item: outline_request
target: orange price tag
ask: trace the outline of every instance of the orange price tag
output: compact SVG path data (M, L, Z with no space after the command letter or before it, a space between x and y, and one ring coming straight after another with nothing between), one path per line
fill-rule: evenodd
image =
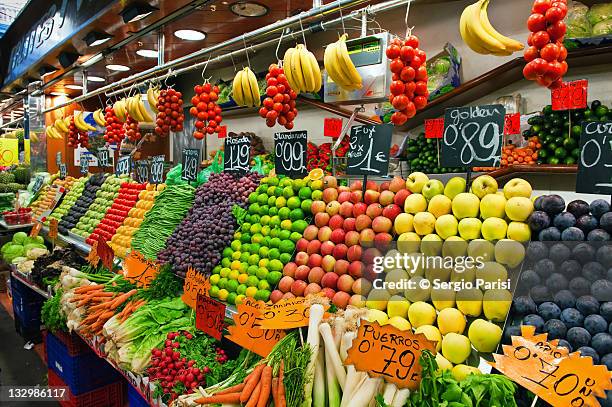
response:
M503 355L494 354L495 363L490 364L517 383L528 389L541 398L554 406L600 406L596 397L606 397L605 390L612 389L612 373L603 365L593 365L592 358L588 357L581 357L579 352L570 354L568 349L564 347L558 347L558 340L547 341L547 334L535 334L535 326L521 326L521 336L512 336L512 345L503 345Z
M437 118L435 119L426 119L424 123L425 133L425 138L433 138L442 139L444 132L444 118Z
M51 218L49 222L49 228L48 237L51 239L56 239L58 236L58 219L54 218Z
M125 277L130 281L136 283L137 286L147 288L152 280L153 280L159 271L159 265L146 259L142 254L133 249L124 261L123 265Z
M229 334L226 337L240 346L254 352L263 357L267 357L276 343L285 335L285 331L276 329L261 329L261 324L262 318L261 314L265 304L260 301L255 301L249 298L245 298L243 303L237 305L237 313L232 317L236 325L228 327Z
M223 126L218 126L220 127L220 131L218 133L218 137L219 139L223 139L227 137L227 126L225 125L221 125Z
M342 130L343 123L341 118L324 118L324 136L336 138L339 137Z
M109 271L113 271L114 254L113 250L109 246L106 241L99 235L97 249L98 255L103 264Z
M364 323L359 328L357 336L348 352L345 364L353 364L356 370L368 372L370 376L381 377L401 388L407 388L413 390L417 390L421 379L421 366L419 362L422 351L426 349L435 354L436 344L428 339L422 334L415 334L409 331L401 331L390 325L381 326L377 323Z
M553 111L554 110L581 109L587 107L587 101L588 81L585 79L569 82L564 82L558 87L551 90L551 101Z
M310 304L306 303L306 299L301 296L296 298L284 299L274 304L266 304L262 311L261 329L288 329L307 326L309 322Z
M196 309L197 300L198 294L209 296L209 291L211 286L208 278L201 274L191 267L189 267L186 276L184 284L184 292L181 298L182 298L183 302L193 309Z
M32 228L29 235L31 237L37 237L39 234L42 228L42 223L36 221Z
M224 326L225 311L226 305L207 296L201 294L197 296L196 317L196 328L202 331L218 340L221 340Z
M520 134L520 113L513 114L505 114L504 131L504 135L509 135Z
M98 243L97 241L94 241L92 245L89 253L86 259L93 267L97 267L98 263L100 259L97 253L97 249Z

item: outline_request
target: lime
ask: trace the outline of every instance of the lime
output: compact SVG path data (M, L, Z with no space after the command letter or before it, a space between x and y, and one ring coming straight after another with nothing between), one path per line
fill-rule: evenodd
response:
M247 261L249 265L254 265L258 263L260 258L259 257L257 254L253 254L249 256Z
M276 177L267 177L267 184L272 185L278 185L279 181L280 180Z
M240 240L242 235L242 232L240 230L236 230L236 231L233 236L234 239L236 240ZM250 225L249 226L250 228Z
M230 266L231 262L230 258L223 258L221 262L221 266L225 268L228 268Z
M261 246L258 253L260 257L260 258L264 258L268 257L269 249L269 248L265 246Z
M282 197L282 194L283 188L279 186L278 185L275 189L274 194L274 196L278 197Z
M239 284L237 280L229 280L226 284L226 289L230 292L235 292Z
M218 286L212 286L209 291L209 295L213 298L217 298L219 296L219 292L220 290Z
M261 225L268 225L270 220L270 216L266 214L266 215L261 216L260 221Z
M272 271L282 271L283 267L283 263L279 260L278 259L274 259L269 262L269 269Z
M258 269L258 265L250 265L247 269L247 274L250 275L255 275Z
M261 230L262 235L267 236L270 234L271 229L269 225L265 225L267 226L263 226Z
M300 207L303 212L306 213L310 214L311 212L312 200L310 199L304 199L306 200L302 200Z
M302 220L297 220L294 222L293 222L291 230L294 232L303 233L306 228L308 225L308 224L305 220L301 219Z
M271 286L276 286L282 277L282 272L278 271L270 271L266 277L266 279Z
M264 193L260 193L257 198L257 202L259 205L263 205L267 204L268 196L268 195Z
M281 179L279 183L279 186L284 187L290 186L292 185L292 181L290 178L286 177L285 177Z
M251 298L255 298L255 296L257 292L257 288L255 286L251 286L246 289L245 294L246 296Z
M214 274L210 276L209 280L210 284L214 286L214 285L218 285L218 283L221 278L219 274Z
M261 182L262 186L264 184L268 184L270 177L263 177L260 182Z
M268 213L271 217L273 217L278 214L278 208L275 207L277 206L270 206Z
M282 220L279 215L275 215L270 218L270 220L269 225L272 227L279 227L280 225L281 220Z
M257 200L258 194L257 192L253 192L249 194L248 199L249 203L252 204L256 202Z
M224 289L226 287L228 280L229 282L228 278L224 277L222 278L220 278L217 284L218 287L222 289Z
M278 209L282 208L286 206L286 199L282 196L281 196L276 199L275 204L276 208Z
M281 222L281 227L282 229L290 231L292 226L292 224L291 220L287 219L286 219Z
M322 190L313 190L311 198L313 200L321 200L322 198Z
M297 197L293 196L295 197L290 197L287 201L287 206L289 209L293 209L300 208L301 202L301 200Z
M266 280L260 280L258 284L258 288L261 290L269 290L270 288L270 283Z
M261 267L268 268L270 260L267 258L262 258L259 263L259 267Z
M249 276L247 280L246 285L250 287L256 287L259 281L257 277L255 276Z
M295 243L302 238L302 233L296 232L292 232L290 235L289 239L293 242ZM294 226L295 228L295 223Z
M260 215L258 214L255 214L251 215L251 223L255 224L256 223L260 223Z
M279 237L275 237L270 240L270 247L274 248L278 248L281 242L281 239Z
M559 147L554 150L554 155L556 158L561 159L565 158L567 154L567 152L563 147Z
M294 179L292 182L292 186L295 191L297 192L303 187L306 185L306 180L297 178L299 179Z
M253 243L249 245L249 253L254 254L258 254L258 252L260 248L260 244L256 243Z
M292 253L281 253L279 260L284 264L286 264L290 262L292 258Z
M280 230L279 228L275 227L270 231L269 237L273 238L277 237Z
M291 211L288 207L284 207L279 209L278 216L281 218L279 219L285 220L289 218Z
M267 275L269 272L266 268L260 267L262 268L259 268L256 274L257 278L261 280L261 279L265 279Z
M241 284L247 283L246 282L248 278L249 274L245 273L243 273L238 276L237 281Z
M293 221L302 220L305 218L304 212L299 208L298 208L291 210L289 218Z
M288 186L283 189L283 197L285 197L287 199L294 196L294 192L292 187Z
M298 194L299 198L303 200L306 199L310 199L312 194L312 190L308 187L301 187L299 190Z
M280 240L286 240L290 238L291 232L288 230L282 230L279 232L279 236L278 236Z
M240 230L242 230L244 232L248 232L251 226L251 223L249 222L244 222L241 226ZM248 218L250 218L250 215L247 215Z
M258 290L255 295L254 297L256 300L260 300L265 302L268 301L270 295L270 291L266 290Z
M293 253L295 249L295 244L290 240L285 240L283 241L282 241L280 247L279 245L279 250L284 253Z
M218 265L214 267L212 271L212 274L219 274L222 267L220 266L222 265Z
M251 242L254 243L261 243L263 239L263 235L259 234L255 234L251 239Z
M274 194L275 188L274 186L271 186L267 188L266 193L268 196L272 196Z
M269 207L266 203L266 205L261 206L259 210L259 215L261 216L269 214L268 213Z
M280 256L280 249L278 248L271 248L268 254L268 258L271 259L278 259ZM282 242L280 242L279 247L282 245L284 241Z
M270 240L273 239L269 236L264 236L262 240L262 245L269 247L270 247Z
M240 262L248 262L250 256L248 252L243 252L245 253L241 253L240 258Z
M267 205L271 207L275 206L276 200L277 198L274 196L270 196L267 201Z
M243 283L238 286L236 290L237 294L242 295L240 294L245 294L246 292L247 287L246 284Z
M249 233L245 233L240 237L240 241L244 243L247 243L251 241L251 235Z
M229 304L233 305L236 303L236 299L237 297L236 293L232 292L230 293L229 293L226 300Z
M251 214L255 214L259 213L260 206L258 203L254 203L250 205L248 211Z
M218 297L221 301L225 301L229 295L229 291L225 289L220 289L218 293Z
M259 185L256 190L257 194L265 193L267 189L267 185L266 185L262 183L262 184Z
M256 224L252 224L250 229L250 233L255 234L260 233L261 231L261 224L257 223Z
M245 252L250 253L251 245L250 243L246 243L242 245L241 249L242 249L241 251Z
M237 270L231 270L227 277L228 279L233 280L237 280L240 273L239 269L235 269Z
M234 260L239 260L241 253L240 251L236 251L232 253L231 259Z

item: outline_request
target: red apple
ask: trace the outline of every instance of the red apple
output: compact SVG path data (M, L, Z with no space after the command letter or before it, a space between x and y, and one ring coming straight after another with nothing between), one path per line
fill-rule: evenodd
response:
M356 218L358 216L366 213L368 205L362 202L357 202L359 203L355 203L353 207L353 217L355 217Z
M295 276L295 272L297 268L297 264L294 262L290 262L286 264L283 269L283 275L286 276L294 277Z
M387 190L381 192L379 199L379 203L383 206L389 205L389 204L393 203L395 194L394 192Z
M296 297L295 295L290 292L287 292L283 295L282 299L291 299Z
M366 215L373 219L381 215L383 210L383 206L378 203L374 203L367 206Z
M356 219L352 217L347 217L343 222L343 229L348 232L348 231L352 231L355 230L355 225Z
M331 288L335 290L337 286L337 281L339 277L338 275L333 272L328 272L322 277L321 282L321 286L327 288Z
M331 216L327 213L325 212L321 212L316 214L315 213L314 220L315 226L320 228L327 225Z
M393 239L391 234L384 232L380 232L382 233L377 233L374 239L374 242L376 247L382 249L380 250L385 250L389 249L389 244Z
M310 271L310 267L307 265L302 265L298 266L295 272L295 276L294 279L297 280L302 280L306 281L308 277Z
M373 219L372 224L372 228L375 232L379 233L384 232L390 232L393 226L393 222L388 218L383 216L378 216Z
M326 207L326 212L331 216L338 214L340 208L340 204L338 201L332 200L334 201L329 202Z
M328 241L323 241L320 249L320 253L322 256L331 255L335 246L336 245L332 242L328 240Z
M277 303L283 296L283 292L279 290L273 290L270 295L270 297L269 297L272 302L273 303Z
M307 254L311 255L320 252L321 242L317 240L313 240L309 242L306 250Z
M350 275L345 273L341 274L337 282L337 286L338 290L348 293L352 293L352 287L355 281Z
M395 193L396 193L402 189L406 189L406 183L404 179L398 176L395 176L391 181L389 185L389 190Z
M382 254L380 250L376 248L372 247L370 247L363 252L362 257L362 261L367 265L372 265L374 262L376 257L378 257L382 256Z
M300 297L303 296L306 286L307 288L307 284L305 281L301 280L295 280L291 285L291 293L295 295L296 297Z
M319 241L324 242L330 240L330 239L332 232L331 228L328 226L324 226L320 228L317 236Z
M337 260L346 258L348 250L348 247L343 243L341 243L336 245L332 253L333 257Z
M410 193L411 192L406 189L402 189L397 192L396 193L394 199L394 203L402 208L404 207L404 203L406 199L410 194Z
M338 192L336 188L327 188L323 190L322 196L324 203L328 203L332 201L337 200L338 196Z
M356 220L355 225L356 231L360 232L365 229L369 228L371 224L371 218L367 215L363 214L356 216Z
M308 226L307 226L303 233L303 237L309 241L316 239L318 231L318 227L314 225L310 225Z
M351 192L351 190L348 186L340 185L342 186L338 186L337 189L339 193L339 194L343 192Z
M297 253L295 258L295 262L298 266L305 265L308 263L309 257L307 253L303 251Z
M328 223L328 225L332 230L339 229L343 227L344 219L340 214L336 214L331 217Z
M308 244L308 240L304 238L300 238L296 244L296 251L306 251Z
M373 281L377 278L380 278L380 275L374 270L374 266L375 265L371 264L365 266L363 274L364 278L368 280L369 281Z
M389 190L390 182L388 181L384 181L386 182L381 183L379 187L380 192L382 193L382 191Z
M347 307L349 303L351 295L345 292L339 291L334 295L332 299L332 303L338 308L343 309Z
M349 191L343 191L339 193L337 201L338 200L342 205L342 203L347 202L350 200L351 195Z
M359 244L359 239L360 235L358 231L350 230L352 231L348 231L345 235L345 239L344 244L345 242L346 246L351 247Z
M379 187L377 183L374 181L370 180L366 182L366 190L370 190L378 192L379 191Z
M357 279L363 276L363 273L365 268L364 264L360 261L354 261L349 264L348 273L349 274L355 279Z
M323 182L325 188L336 188L337 186L337 180L334 176L328 175L324 177Z
M325 210L326 204L325 202L320 200L315 200L317 201L313 201L311 205L311 212L314 214L318 213L326 211Z
M340 276L344 274L348 273L348 268L350 263L346 260L342 259L338 259L340 260L337 260L334 266L334 273L338 274Z
M363 195L361 190L356 190L351 192L351 202L355 204L355 203L362 202L362 195Z
M361 191L363 189L363 185L362 181L357 180L352 183L351 182L350 189L353 191L357 191L357 190Z
M353 204L349 201L344 201L346 202L342 202L339 210L339 214L346 218L352 216L353 212Z
M376 234L375 233L371 228L365 228L367 229L363 229L360 233L360 244L362 245L370 243L371 244L374 240Z
M361 246L357 245L349 246L346 255L348 260L352 262L357 261L361 259L363 250L362 250Z
M346 232L341 228L332 231L330 238L330 240L336 244L343 243L344 241L345 236Z
M283 276L279 282L278 287L283 293L289 292L294 281L296 281L291 277L287 276Z
M328 272L328 273L333 271L336 260L333 256L329 255L327 255L323 257L321 265L324 271Z
M370 291L372 287L372 283L366 279L362 277L355 280L352 286L352 290L354 293L366 296Z
M326 288L322 288L321 292L327 297L331 300L332 300L335 294L335 290L329 287L324 287Z
M369 205L378 202L380 196L380 192L373 190L366 190L364 197L364 202Z
M321 291L321 288L319 284L315 283L312 283L308 284L304 291L304 295L305 297L309 295L310 294L315 294Z
M325 271L320 267L313 267L310 271L309 275L308 276L308 282L311 283L320 283L321 279L325 273Z
M382 215L383 216L391 220L392 221L394 221L397 216L401 213L402 213L402 207L399 206L395 204L391 204L386 206L383 210Z
M321 265L322 260L322 256L318 253L314 253L309 256L308 265L308 267L317 267ZM296 277L297 275L297 270L296 272Z

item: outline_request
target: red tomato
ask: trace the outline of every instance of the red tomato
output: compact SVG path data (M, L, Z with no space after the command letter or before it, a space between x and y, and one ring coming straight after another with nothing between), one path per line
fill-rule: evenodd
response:
M200 140L204 138L204 133L203 133L199 131L195 131L193 134L194 138Z
M562 10L564 14L564 18L566 16L568 8L566 2L562 1L553 1L553 4L552 2L551 7L556 7Z
M421 65L416 71L415 80L420 81L427 81L428 76L426 67L425 65Z
M214 118L214 121L218 123L217 124L221 123L223 119L222 120L222 116L218 115L217 114Z
M404 113L398 111L393 113L390 119L393 124L397 126L402 125L406 122L408 118L407 117Z
M396 37L391 40L391 44L396 45L400 47L404 44L403 43L401 39L397 37Z
M414 80L416 73L415 69L410 66L406 66L401 70L400 74L399 74L402 81L407 82Z
M277 87L277 89L279 93L284 93L282 94L286 93L286 85L282 84L278 84Z
M549 87L551 89L555 89L561 87L563 83L562 79L557 79L557 80L550 84Z
M524 57L527 62L531 62L532 61L540 56L540 53L538 49L534 46L529 46L531 47L526 48L524 52Z
M200 101L200 100L198 96L193 96L195 97L192 97L191 101L192 105L196 106Z
M286 117L281 115L282 116L279 116L277 120L279 125L283 125L283 126L287 124L288 122L287 118Z
M399 74L404 67L404 64L400 58L394 58L390 63L390 68L391 72Z
M209 83L205 83L202 87L204 92L208 93L209 92L212 90L212 85ZM183 97L177 92L176 97L177 95L177 98Z
M423 81L420 81L416 82L416 85L414 93L417 95L419 95L423 96L427 94L428 94L427 85L427 83Z
M417 69L422 65L423 61L417 56L415 56L409 65L415 69Z
M562 43L558 43L559 49L560 50L558 60L561 61L561 62L566 60L567 56L567 50L563 44Z
M210 100L214 102L218 100L218 94L216 92L212 91L209 94L209 96Z
M400 96L395 96L392 101L392 104L394 108L398 110L402 110L406 108L407 104L410 102L407 96L405 95L398 95Z
M428 101L426 97L424 96L416 96L415 98L414 96L413 102L415 106L416 110L420 110L424 108L427 105Z
M276 122L275 119L266 119L266 124L268 127L272 127L274 126Z
M278 94L278 90L276 86L272 85L267 87L266 92L267 96L272 97L273 97Z
M405 45L401 47L400 52L400 57L404 63L410 63L416 54L414 48L408 45Z
M390 90L391 94L395 96L403 94L405 89L405 85L404 82L400 81L393 81L390 86Z
M281 112L283 109L283 104L281 103L274 103L273 108L276 112Z
M540 58L537 58L533 61L529 63L533 65L533 69L536 75L539 76L546 74L548 71L548 64L544 59Z
M562 63L557 61L553 61L548 63L547 75L554 80L556 80L560 78L565 74L567 69L566 68Z
M206 111L207 109L207 104L203 102L199 102L196 107L200 111Z
M418 48L419 46L419 39L415 35L411 35L407 37L404 42L405 45L408 45L414 48Z
M533 37L535 33L534 34L533 32L528 35L527 42L528 46L533 46Z
M564 19L566 14L566 12L560 8L558 7L551 7L546 11L545 16L547 23L552 24L553 24Z
M276 86L278 83L277 77L276 79L275 77L271 77L267 79L267 85L270 86Z
M547 31L539 31L535 33L534 34L532 38L533 46L537 47L539 49L543 48L544 46L550 42L550 37Z
M556 61L559 56L560 52L559 47L554 43L550 43L546 45L540 50L540 54L541 58L542 58L548 62Z
M416 83L414 81L410 81L405 84L405 92L404 92L409 98L413 97L416 87Z
M282 103L284 100L284 95L279 93L275 94L272 99L274 103Z
M202 93L203 91L203 87L200 85L196 85L194 88L195 93L198 94Z
M416 56L418 56L423 63L425 62L427 58L426 55L425 51L421 50L422 49L417 49L416 52Z
M201 129L207 126L205 124L203 121L197 120L196 120L194 124L195 127L199 129Z
M551 6L552 1L550 0L535 0L532 7L532 12L535 13L545 14L545 13Z
M275 76L275 77L279 76L280 73L281 75L282 70L275 64L271 64L269 68L269 72L271 76Z
M208 126L213 128L217 126L218 124L217 122L213 120L209 120L208 122Z
M263 100L263 104L266 108L271 109L273 107L274 103L273 99L269 97L268 97Z
M267 119L274 120L278 117L278 112L275 110L269 110L266 116Z
M400 46L399 46L395 44L392 44L387 47L386 51L386 55L388 59L394 59L398 57L399 57L400 53Z
M401 80L400 75L396 73L392 73L392 81Z
M550 79L543 76L539 76L536 78L536 82L540 85L545 87L549 87L554 81Z
M288 130L292 130L294 127L294 123L292 122L287 122L289 123L285 124L285 128Z
M197 116L199 111L198 110L195 106L193 107L191 107L189 112L190 112L191 115L195 117Z
M266 107L262 106L259 110L259 114L262 118L266 118L267 112L268 114L268 109Z
M566 25L564 21L557 21L557 22L548 26L547 31L551 41L555 42L560 41L562 41L564 36L565 36L566 30Z
M209 116L207 112L199 112L197 115L198 120L207 120Z
M544 15L539 13L535 13L530 15L527 21L527 28L532 32L536 32L546 30L546 19Z

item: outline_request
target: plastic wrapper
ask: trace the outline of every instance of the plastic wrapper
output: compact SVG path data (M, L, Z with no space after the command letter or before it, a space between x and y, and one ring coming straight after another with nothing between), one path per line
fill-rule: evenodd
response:
M605 20L612 19L612 2L608 3L594 4L590 9L587 14L587 18L591 25L595 25Z
M592 34L595 36L605 35L609 35L612 34L612 19L608 19L600 22L594 25L593 28Z
M585 38L591 36L591 24L587 16L589 9L585 4L576 1L568 3L568 10L566 19L567 29L567 38Z

